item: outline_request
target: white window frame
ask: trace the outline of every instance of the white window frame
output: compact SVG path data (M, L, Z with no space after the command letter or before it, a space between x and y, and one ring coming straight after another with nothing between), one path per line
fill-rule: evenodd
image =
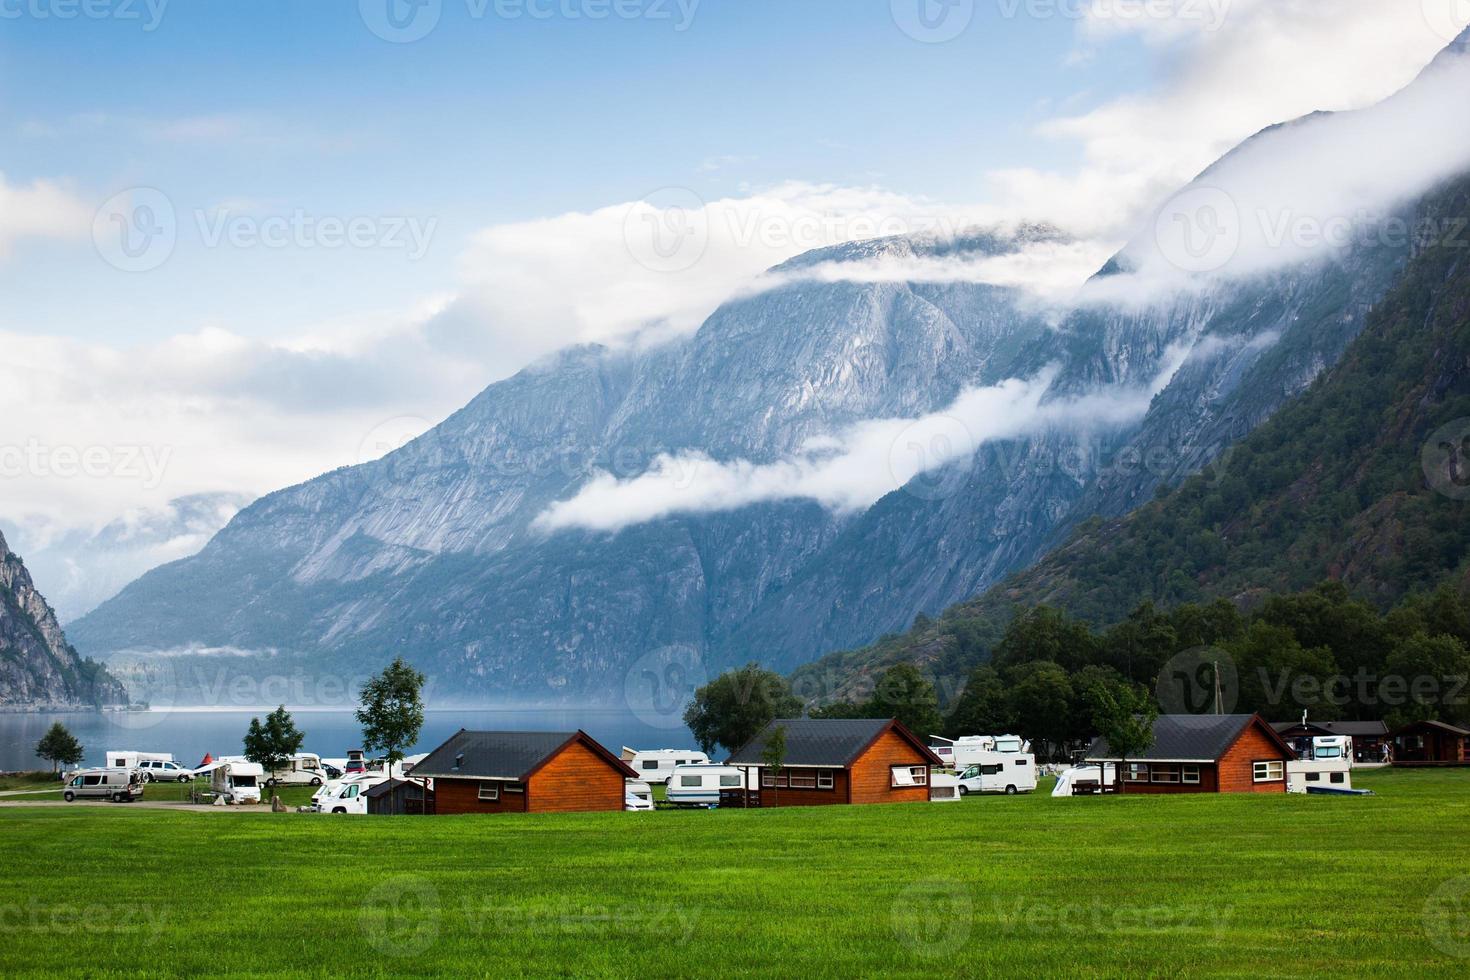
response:
M503 793L525 793L525 784L518 782L511 782L503 785L502 790Z
M500 788L497 784L485 782L479 784L478 798L481 802L493 802L500 800Z
M1150 776L1150 769L1149 764L1138 762L1129 762L1125 768L1124 782L1137 783L1145 783L1149 782Z
M1149 773L1149 782L1157 784L1174 785L1182 783L1182 773L1180 765L1170 764L1155 764L1150 766Z
M927 788L928 782L929 767L924 765L895 765L890 767L890 788ZM904 772L908 774L909 782L899 782L899 772Z
M1201 783L1201 769L1199 765L1182 765L1182 770L1181 779L1183 784L1192 785L1197 785Z
M817 789L829 790L833 789L835 785L835 780L833 772L829 770L820 770L817 775Z
M1281 760L1259 760L1253 762L1253 783L1261 783L1282 782L1285 778L1285 763Z
M793 771L789 777L789 784L792 789L816 789L816 778L815 774L808 770L798 775L798 771Z

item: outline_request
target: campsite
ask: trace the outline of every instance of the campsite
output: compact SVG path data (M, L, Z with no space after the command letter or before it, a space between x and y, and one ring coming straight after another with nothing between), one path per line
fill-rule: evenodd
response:
M1308 972L1463 976L1470 947L1462 910L1470 895L1470 843L1458 829L1470 822L1470 769L1384 769L1354 777L1374 796L1349 798L1279 794L1130 795L1053 799L1047 779L1034 795L970 797L954 805L893 805L530 815L340 818L268 813L264 807L215 808L202 814L99 804L0 807L7 856L0 914L7 974L44 974L111 959L119 946L135 949L129 968L138 973L202 974L238 970L338 974L335 950L351 949L356 971L381 975L498 973L686 975L692 963L717 964L721 973L960 975L997 972L1076 973L1085 951L1086 973L1300 975Z

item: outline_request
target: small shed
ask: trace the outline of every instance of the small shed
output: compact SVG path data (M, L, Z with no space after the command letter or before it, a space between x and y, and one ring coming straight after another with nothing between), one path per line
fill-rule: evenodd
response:
M1470 731L1439 721L1419 721L1405 725L1393 734L1393 763L1397 766L1453 766L1470 765Z
M434 813L434 803L432 787L428 780L414 780L392 779L373 786L365 792L367 811L369 815L425 815Z
M943 765L939 758L896 719L782 719L771 722L757 736L730 756L727 764L745 770L747 786L759 785L759 791L748 791L736 805L787 806L913 802L930 800L930 768ZM768 739L778 727L785 729L786 763L777 771L769 770L762 758Z

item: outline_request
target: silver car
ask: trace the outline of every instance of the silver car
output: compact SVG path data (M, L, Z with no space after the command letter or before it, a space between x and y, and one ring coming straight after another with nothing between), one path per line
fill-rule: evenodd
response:
M139 768L145 781L176 782L188 782L192 780L192 773L173 761L148 760L140 762Z

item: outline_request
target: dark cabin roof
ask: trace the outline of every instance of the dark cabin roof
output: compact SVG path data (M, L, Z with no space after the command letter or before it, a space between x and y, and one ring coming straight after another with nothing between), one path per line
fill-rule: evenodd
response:
M770 723L754 738L731 755L726 764L760 765L767 738L777 726L785 727L786 751L785 765L790 767L811 766L848 767L890 727L917 748L931 765L942 765L942 761L900 723L893 719L804 719L778 719Z
M462 729L415 766L413 777L484 778L523 781L572 742L580 740L626 777L631 779L637 775L622 762L584 732L474 732Z
M1154 741L1151 747L1143 752L1128 755L1128 761L1211 762L1218 761L1252 723L1259 720L1258 716L1247 714L1228 715L1160 715L1154 725ZM1118 761L1105 738L1098 737L1092 744L1085 757L1086 761ZM1261 727L1277 744L1287 758L1295 758L1295 754L1268 724L1261 722Z
M1439 721L1426 720L1409 723L1396 730L1395 735L1401 734L1423 728L1431 728L1454 735L1463 736L1470 736L1470 731Z
M1308 721L1304 727L1301 721L1272 723L1272 728L1279 733L1300 729L1320 731L1324 735L1330 735L1356 737L1381 737L1387 735L1388 729L1384 721Z
M413 787L422 792L424 788L422 783L409 780L392 779L380 783L368 789L363 795L369 798L375 799L383 797L402 787Z

